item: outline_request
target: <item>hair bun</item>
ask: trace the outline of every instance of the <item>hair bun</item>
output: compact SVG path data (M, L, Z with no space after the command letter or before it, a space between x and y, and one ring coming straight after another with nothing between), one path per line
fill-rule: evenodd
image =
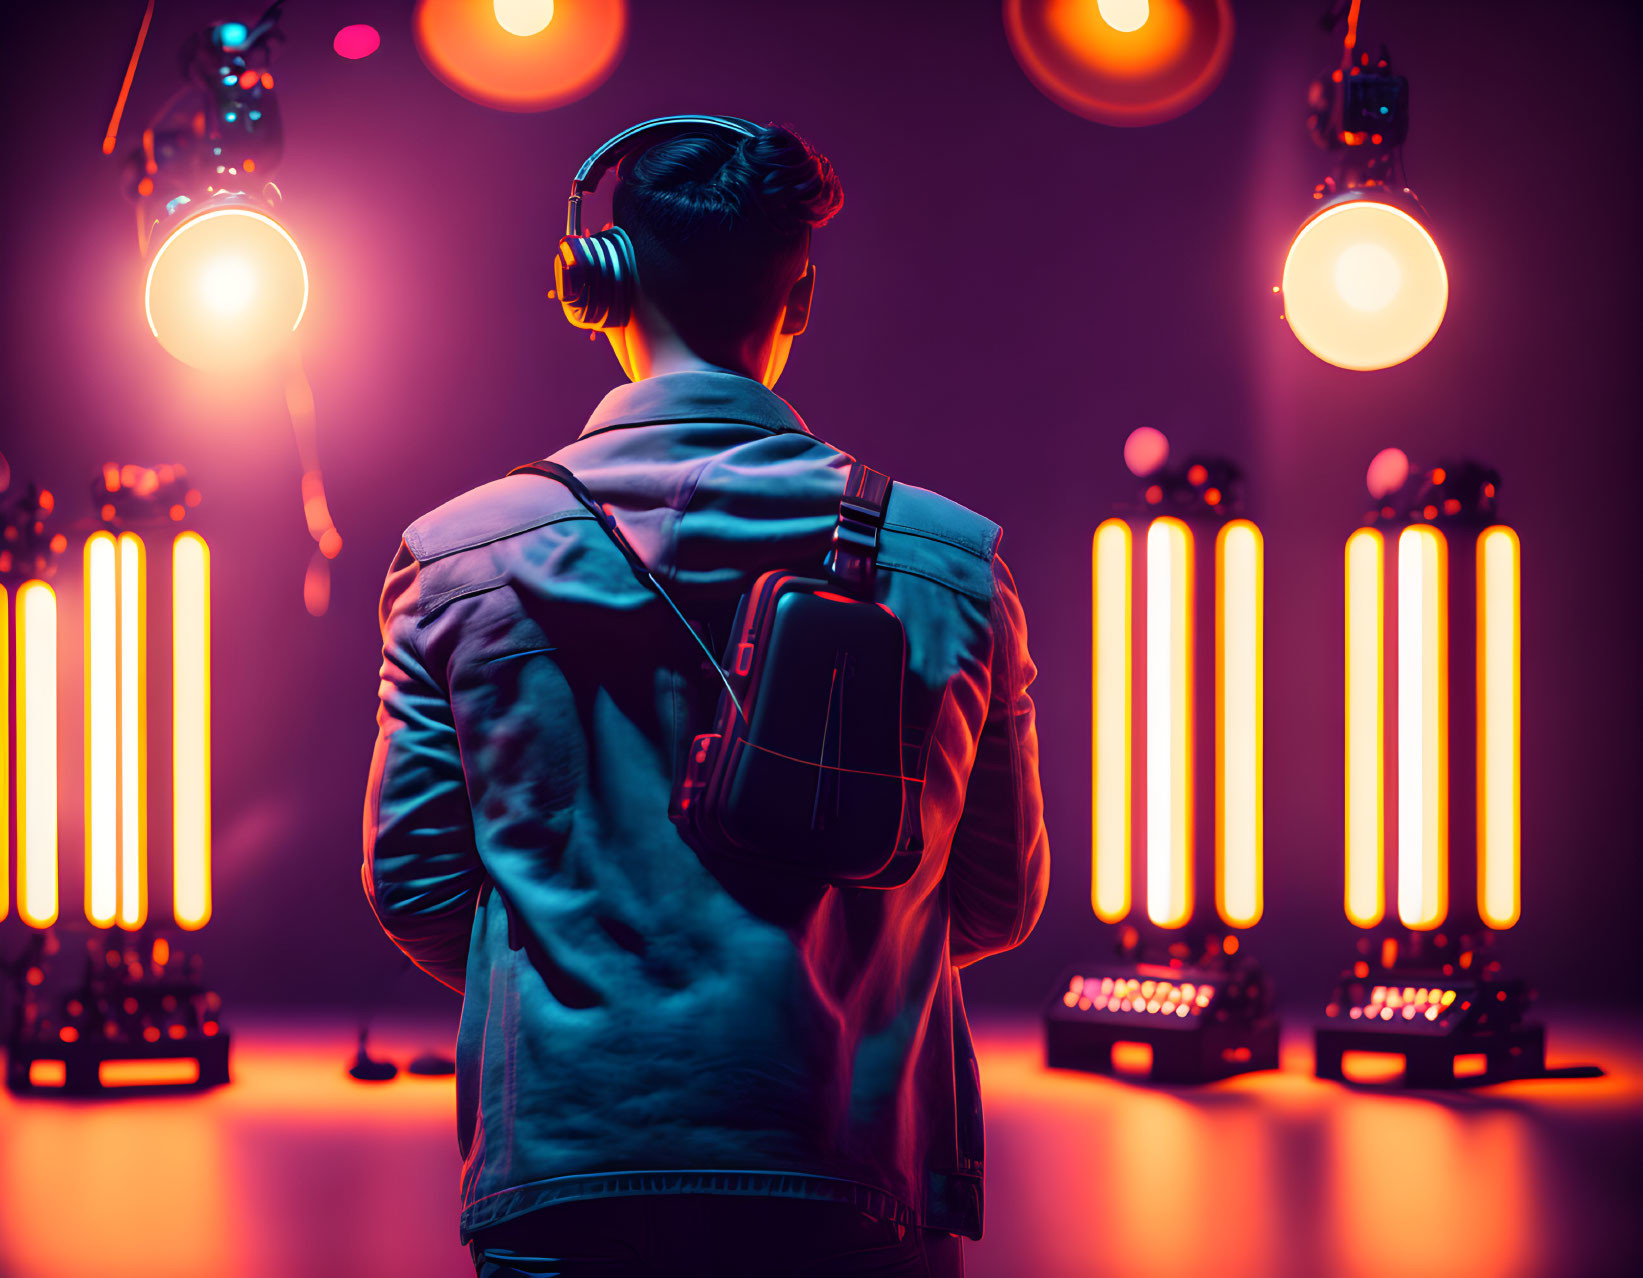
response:
M824 224L841 209L843 201L842 186L829 160L812 149L804 140L783 126L764 127L740 143L722 171L722 177L744 187L776 229L785 234Z

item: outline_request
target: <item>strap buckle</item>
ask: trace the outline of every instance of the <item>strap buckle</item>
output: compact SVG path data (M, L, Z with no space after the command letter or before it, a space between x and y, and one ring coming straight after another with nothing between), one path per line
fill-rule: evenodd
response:
M874 581L879 532L884 521L891 481L889 477L858 462L852 462L846 480L826 566L829 574L837 583L863 593L870 591Z

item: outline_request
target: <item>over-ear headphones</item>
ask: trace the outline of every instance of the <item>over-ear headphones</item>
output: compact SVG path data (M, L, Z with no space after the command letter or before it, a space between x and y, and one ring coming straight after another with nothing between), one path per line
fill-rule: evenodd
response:
M584 235L581 228L581 205L584 194L594 189L603 175L636 149L641 140L647 145L666 137L716 129L738 139L755 136L757 125L732 116L682 115L657 118L628 128L605 142L581 166L571 183L565 234L559 242L555 263L556 293L568 322L580 329L604 330L622 327L631 315L636 264L632 242L622 228L614 226Z

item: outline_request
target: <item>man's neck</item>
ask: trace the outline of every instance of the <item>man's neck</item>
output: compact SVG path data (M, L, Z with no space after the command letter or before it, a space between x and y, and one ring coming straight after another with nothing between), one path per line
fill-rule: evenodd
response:
M745 370L716 363L704 358L685 346L669 344L668 348L651 350L647 366L639 379L683 372L729 372L744 376L750 376Z

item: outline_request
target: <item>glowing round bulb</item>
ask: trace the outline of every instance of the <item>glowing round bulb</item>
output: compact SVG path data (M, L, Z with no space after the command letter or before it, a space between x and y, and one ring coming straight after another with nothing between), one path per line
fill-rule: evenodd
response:
M233 316L243 311L254 302L256 292L256 276L254 268L242 258L229 257L202 267L200 278L201 299L207 308L222 316Z
M534 36L548 27L554 16L554 0L494 0L494 12L498 23L511 34L520 37Z
M151 331L170 354L195 368L235 369L266 361L277 354L301 321L308 299L308 274L301 252L287 231L273 217L257 209L238 204L208 209L176 225L153 252L145 285L145 309Z
M1426 346L1441 325L1447 306L1448 282L1442 256L1428 231L1413 217L1393 205L1369 198L1352 198L1327 206L1303 224L1288 249L1281 285L1285 318L1301 344L1320 358L1339 367L1357 370L1381 369L1407 360Z
M1138 30L1147 22L1149 15L1149 0L1097 0L1097 9L1103 20L1115 30L1126 33Z
M1337 258L1334 273L1336 287L1346 304L1359 311L1378 311L1384 309L1396 296L1403 279L1396 260L1386 248L1377 243L1363 243L1350 246Z

